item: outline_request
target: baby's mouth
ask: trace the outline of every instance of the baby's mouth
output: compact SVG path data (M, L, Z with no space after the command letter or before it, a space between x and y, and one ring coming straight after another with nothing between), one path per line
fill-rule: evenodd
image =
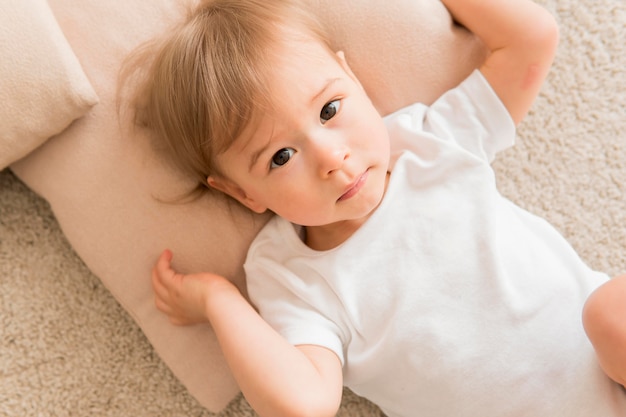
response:
M365 183L368 177L369 169L362 174L353 182L348 186L345 192L341 195L337 201L343 201L348 199L352 197L358 193L361 189Z

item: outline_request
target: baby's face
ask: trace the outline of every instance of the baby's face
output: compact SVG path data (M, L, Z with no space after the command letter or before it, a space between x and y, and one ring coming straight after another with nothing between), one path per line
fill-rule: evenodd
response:
M364 218L376 208L384 193L390 153L388 134L381 118L343 58L343 54L334 55L316 41L286 41L277 55L282 57L273 68L271 86L274 105L257 120L218 160L225 177L217 180L227 192L254 211L262 212L268 209L294 223L306 226L317 226Z

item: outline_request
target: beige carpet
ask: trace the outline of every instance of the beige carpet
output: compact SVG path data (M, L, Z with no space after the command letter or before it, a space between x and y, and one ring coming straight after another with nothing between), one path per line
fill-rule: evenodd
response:
M156 356L138 328L76 256L65 240L47 205L5 170L0 173L0 416L109 416L114 417L173 416L214 416L196 403ZM520 128L518 146L502 155L495 164L503 192L521 205L547 218L560 229L593 267L615 274L626 269L626 3L622 0L541 0L557 16L561 26L561 44L554 68L532 113ZM347 394L339 416L380 416L379 412L366 402ZM238 417L254 415L242 398L236 398L219 417Z

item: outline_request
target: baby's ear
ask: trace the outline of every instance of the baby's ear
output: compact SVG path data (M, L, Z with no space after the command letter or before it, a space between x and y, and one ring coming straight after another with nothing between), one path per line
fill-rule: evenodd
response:
M252 211L260 214L265 212L267 208L249 197L242 188L232 181L226 178L222 177L209 176L207 179L207 184L211 187L233 198Z
M359 80L353 72L350 67L345 57L345 53L342 51L337 51L336 54L338 58L338 60L340 64L344 70L362 89L363 87Z

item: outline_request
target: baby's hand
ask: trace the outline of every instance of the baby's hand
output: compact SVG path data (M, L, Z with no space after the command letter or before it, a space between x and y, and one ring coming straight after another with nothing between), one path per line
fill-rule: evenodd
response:
M217 295L220 289L233 290L238 291L234 285L224 277L209 273L201 273L185 275L176 272L171 266L172 252L166 249L161 255L152 271L152 283L155 294L155 303L157 308L168 316L172 323L178 325L186 325L210 321L207 315L207 309L210 295Z

